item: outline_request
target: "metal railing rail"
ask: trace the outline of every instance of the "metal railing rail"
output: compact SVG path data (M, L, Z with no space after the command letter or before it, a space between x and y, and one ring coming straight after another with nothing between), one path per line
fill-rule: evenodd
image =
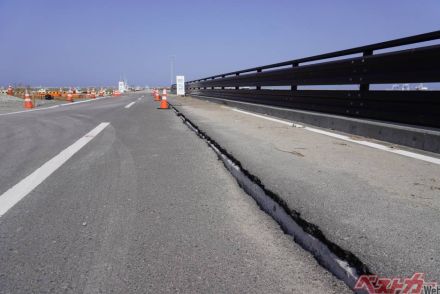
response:
M216 75L187 82L186 89L190 95L212 97L314 111L413 124L425 126L440 127L440 98L439 91L406 91L370 90L370 84L440 82L440 44L378 53L374 51L409 45L440 39L440 30L428 33L389 41L293 60ZM359 85L359 90L299 90L297 86L309 86L311 85ZM289 86L289 90L269 90L261 87ZM362 54L353 58L353 54Z

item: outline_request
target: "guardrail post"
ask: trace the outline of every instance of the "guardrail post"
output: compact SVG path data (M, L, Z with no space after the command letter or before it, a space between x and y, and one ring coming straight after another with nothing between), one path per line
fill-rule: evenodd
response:
M223 90L226 88L223 86L220 88ZM225 78L225 75L222 75L221 78Z
M211 90L214 90L215 87L213 86L212 85ZM216 78L211 78L211 80L214 80Z
M297 85L291 85L291 91L297 91ZM293 63L292 66L292 68L298 67L299 63Z
M363 84L361 83L359 87L359 90L362 91L369 91L370 85L368 84ZM369 56L373 55L373 50L368 50L363 52L363 57ZM365 59L362 59L362 62L365 62Z
M256 90L261 90L261 86L256 86ZM262 69L257 69L257 73L261 73L262 71Z
M239 88L239 86L236 86L235 89L238 90ZM236 76L239 76L239 73L236 73Z

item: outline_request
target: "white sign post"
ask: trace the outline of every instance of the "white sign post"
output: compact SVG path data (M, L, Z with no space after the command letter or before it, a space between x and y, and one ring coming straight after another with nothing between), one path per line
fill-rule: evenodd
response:
M118 88L119 92L124 93L126 89L125 86L125 82L123 81L119 81L118 86Z
M176 76L176 95L180 96L184 96L185 94L185 81L184 76Z

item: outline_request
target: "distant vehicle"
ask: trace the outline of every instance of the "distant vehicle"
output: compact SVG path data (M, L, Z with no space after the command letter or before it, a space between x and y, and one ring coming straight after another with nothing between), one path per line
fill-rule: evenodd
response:
M44 96L45 100L53 100L54 99L52 95L48 94L47 94Z

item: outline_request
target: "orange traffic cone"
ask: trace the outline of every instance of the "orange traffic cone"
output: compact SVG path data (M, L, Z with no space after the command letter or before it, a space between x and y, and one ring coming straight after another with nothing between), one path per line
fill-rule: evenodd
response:
M166 89L163 90L162 98L160 106L159 110L160 109L169 109L169 105L167 101L167 96Z
M161 100L158 90L155 91L154 101L161 101Z
M30 96L27 90L26 89L24 103L24 108L29 109L35 108L34 107L34 106L31 99L30 100Z
M92 89L90 96L90 98L94 99L95 97L96 99L96 93L95 89Z
M72 91L70 88L67 94L67 98L66 101L69 102L74 102L73 97Z
M13 89L11 85L9 85L7 91L7 95L12 96L14 95L14 93Z
M163 89L162 94L162 99L166 99L165 100L167 99L167 90L165 89Z

